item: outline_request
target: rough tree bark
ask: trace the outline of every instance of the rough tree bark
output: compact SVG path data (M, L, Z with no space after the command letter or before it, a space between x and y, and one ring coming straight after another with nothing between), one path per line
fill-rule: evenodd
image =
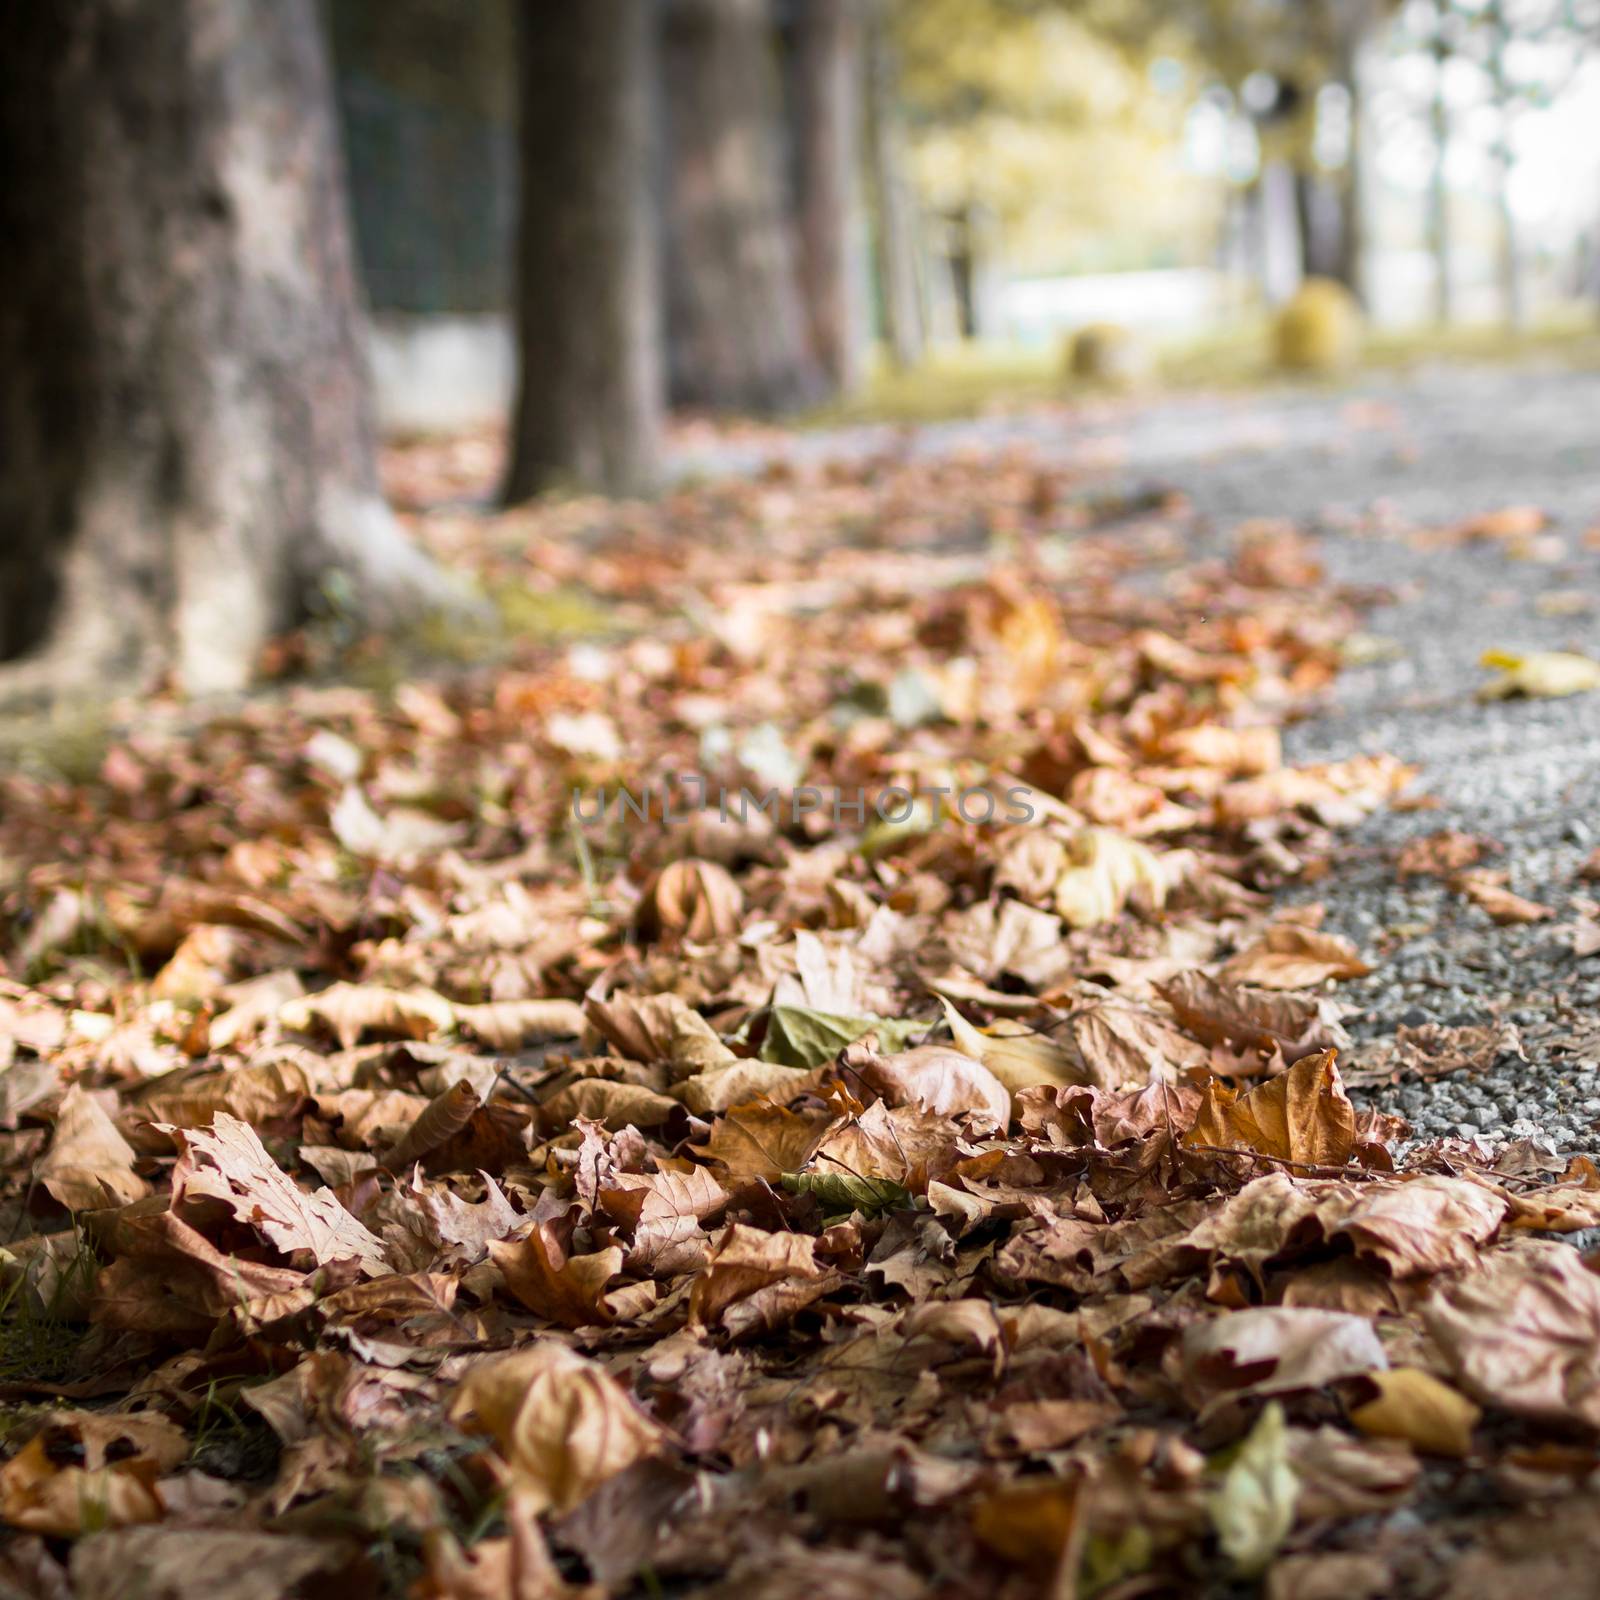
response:
M798 248L786 173L775 31L767 0L666 0L663 57L667 142L666 205L669 392L676 403L769 413L796 409L820 399L826 390L800 291Z
M0 460L0 657L3 694L88 690L169 669L193 692L234 687L246 680L263 640L296 617L335 570L345 598L378 615L447 596L447 582L404 538L380 498L357 298L328 76L313 0L54 0L13 10L0 60L0 154L10 175L0 192Z
M521 172L516 310L519 367L505 498L513 503L561 482L623 494L648 488L657 477L664 396L656 228L650 193L655 18L644 0L524 0L519 12Z
M826 377L836 390L850 389L859 380L862 335L855 247L860 217L859 180L862 114L862 48L859 0L797 0L793 40L793 125L796 150L801 286L807 308L813 344Z

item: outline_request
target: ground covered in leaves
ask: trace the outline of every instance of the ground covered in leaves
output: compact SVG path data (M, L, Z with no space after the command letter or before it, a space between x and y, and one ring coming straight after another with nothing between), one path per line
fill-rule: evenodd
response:
M1506 1047L1498 1026L1431 1024L1353 1044L1339 988L1380 975L1390 947L1330 932L1317 894L1340 880L1343 832L1381 808L1418 807L1410 769L1378 751L1286 765L1279 729L1326 697L1364 619L1292 524L1248 524L1220 544L1179 493L1116 494L1029 449L869 451L682 489L650 507L572 501L498 519L439 503L482 479L481 444L401 452L391 478L426 537L547 638L491 641L481 663L428 677L392 673L333 616L274 654L280 690L208 720L150 709L80 782L25 768L0 779L0 1143L6 1210L0 1590L39 1598L409 1594L425 1600L688 1594L1442 1596L1593 1592L1599 1572L1600 1277L1562 1236L1600 1224L1600 1173L1529 1143L1428 1137L1345 1090L1472 1070ZM1398 868L1507 918L1520 914L1470 844L1435 828ZM364 687L306 685L332 657Z

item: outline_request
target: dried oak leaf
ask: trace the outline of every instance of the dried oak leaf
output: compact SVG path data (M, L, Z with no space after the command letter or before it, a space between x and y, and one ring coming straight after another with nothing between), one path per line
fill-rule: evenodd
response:
M257 1229L281 1252L308 1251L318 1266L352 1259L370 1276L389 1271L382 1242L342 1206L330 1189L303 1192L275 1163L252 1128L224 1112L216 1114L210 1130L161 1127L179 1143L181 1153L172 1175L173 1207L181 1211L184 1199L203 1196L222 1200L242 1222Z
M1189 1147L1247 1151L1308 1166L1340 1166L1349 1160L1357 1145L1357 1118L1335 1064L1335 1053L1332 1049L1299 1060L1285 1073L1238 1097L1216 1079L1206 1083L1199 1111L1183 1142Z
M1372 970L1350 941L1340 936L1286 922L1269 927L1257 942L1236 954L1223 966L1221 976L1229 982L1251 984L1270 989L1295 989L1311 987L1332 978L1353 978L1369 974Z
M135 1153L95 1097L76 1083L63 1096L49 1148L35 1169L36 1179L57 1203L74 1212L127 1204L149 1193L149 1186L133 1169Z
M518 1489L530 1498L536 1510L569 1511L614 1475L663 1447L663 1434L601 1365L552 1340L541 1340L531 1346L475 1365L463 1379L450 1406L451 1419L492 1438Z
M1439 1285L1421 1309L1425 1328L1468 1393L1487 1407L1553 1423L1578 1423L1600 1429L1600 1280L1570 1247L1555 1242L1518 1240L1484 1256L1475 1272Z

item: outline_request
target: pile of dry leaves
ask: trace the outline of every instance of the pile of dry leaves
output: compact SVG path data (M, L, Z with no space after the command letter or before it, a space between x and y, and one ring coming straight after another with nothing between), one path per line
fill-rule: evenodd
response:
M1600 1177L1584 1162L1553 1179L1522 1154L1409 1144L1397 1118L1355 1112L1340 1080L1337 981L1371 969L1302 896L1274 909L1273 889L1336 871L1335 830L1395 796L1410 774L1375 756L1307 770L1282 765L1277 725L1330 681L1351 618L1292 529L1260 527L1218 555L1178 499L1095 507L1062 478L1018 459L875 462L685 491L651 508L570 503L492 522L439 514L421 530L494 578L519 569L552 591L581 577L617 619L609 635L386 693L300 687L201 726L119 741L92 782L0 778L0 1151L6 1202L1 1588L32 1597L410 1593L427 1600L678 1594L883 1597L1100 1594L1501 1595L1511 1582L1592 1586L1600 1393L1600 1279L1554 1234L1600 1223ZM935 798L888 822L872 802L889 788L1022 794L1032 820L971 822ZM859 814L721 806L714 796L813 785L865 798ZM645 795L640 810L578 821L572 792Z

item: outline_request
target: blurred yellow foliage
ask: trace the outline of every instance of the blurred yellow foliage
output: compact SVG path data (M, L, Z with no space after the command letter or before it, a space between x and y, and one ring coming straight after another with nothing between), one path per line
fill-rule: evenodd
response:
M909 121L911 178L928 212L949 215L978 214L992 220L1001 252L1018 271L1052 271L1071 266L1143 265L1159 259L1190 258L1212 237L1220 198L1214 188L1183 170L1181 154L1186 96L1159 94L1134 58L1077 19L1058 10L1021 8L996 0L903 0L895 14L903 99ZM1103 240L1116 240L1117 260L1105 259Z

